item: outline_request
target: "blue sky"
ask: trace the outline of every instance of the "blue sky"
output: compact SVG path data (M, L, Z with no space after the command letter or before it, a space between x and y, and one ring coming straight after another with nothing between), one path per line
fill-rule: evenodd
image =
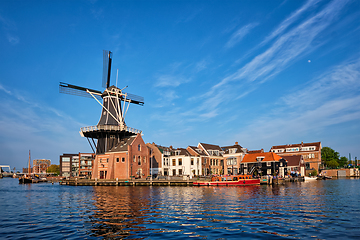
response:
M145 97L145 106L131 105L125 120L128 126L143 130L145 142L154 142L165 146L184 147L202 142L224 146L236 142L251 150L264 148L267 152L274 145L293 143L321 141L323 146L329 146L344 156L360 157L360 2L343 0L323 1L318 0L300 1L58 1L15 1L2 0L0 6L0 163L19 169L26 166L29 148L32 153L32 159L47 158L58 164L61 153L92 152L88 142L78 134L81 127L96 125L100 117L101 107L95 100L59 93L58 82L65 82L94 89L103 90L101 86L102 68L102 49L113 51L112 85L116 83L116 69L119 69L118 87L128 86L127 92Z

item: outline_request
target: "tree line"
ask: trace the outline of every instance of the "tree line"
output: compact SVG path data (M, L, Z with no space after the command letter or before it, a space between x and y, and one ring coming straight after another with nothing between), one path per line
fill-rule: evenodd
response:
M348 158L344 156L340 157L340 154L331 148L329 147L323 147L321 150L321 158L323 163L325 167L332 168L345 167L347 166L349 162Z

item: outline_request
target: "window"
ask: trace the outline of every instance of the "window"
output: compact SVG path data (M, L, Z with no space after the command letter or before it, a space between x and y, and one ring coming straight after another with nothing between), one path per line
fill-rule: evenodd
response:
M119 162L119 158L116 158L116 162Z
M100 158L99 162L102 163L102 159Z
M179 169L179 175L182 175L182 169Z
M176 169L173 169L173 176L176 176Z
M141 151L141 146L142 145L138 144L138 151Z
M138 156L138 165L141 165L141 158L142 157Z
M146 157L144 155L143 160L143 162L146 163Z
M176 166L176 159L172 159L172 166Z
M271 162L267 162L266 165L267 166L271 166Z
M195 159L191 158L191 165L194 165L194 160Z
M107 158L107 164L109 162L109 158Z
M123 164L125 162L125 158L123 156L122 161Z
M182 159L180 157L178 160L179 165L182 165Z

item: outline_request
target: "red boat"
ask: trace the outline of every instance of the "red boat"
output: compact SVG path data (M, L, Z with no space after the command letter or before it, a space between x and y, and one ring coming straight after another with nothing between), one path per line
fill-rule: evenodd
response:
M260 185L260 179L254 178L250 175L238 175L234 176L213 176L210 182L194 182L193 185L196 186L237 186L256 185Z

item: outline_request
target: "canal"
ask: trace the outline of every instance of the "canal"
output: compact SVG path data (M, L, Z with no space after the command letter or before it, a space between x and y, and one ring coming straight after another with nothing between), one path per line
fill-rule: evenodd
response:
M207 187L107 186L68 186L46 183L19 185L17 179L5 178L0 180L0 239L7 239L123 239L179 239L183 238L202 239L252 239L256 238L269 239L295 239L302 238L311 239L354 239L360 237L360 179L343 179L308 182L287 183L283 185L269 186L265 185L240 187Z

